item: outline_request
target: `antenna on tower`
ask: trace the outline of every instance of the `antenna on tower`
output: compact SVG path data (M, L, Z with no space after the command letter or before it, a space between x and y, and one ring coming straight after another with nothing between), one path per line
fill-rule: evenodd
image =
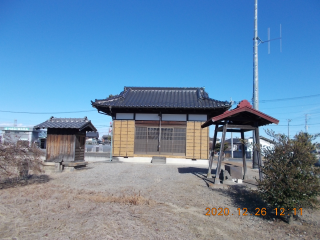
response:
M280 25L280 37L278 38L270 39L271 35L270 33L271 31L269 27L268 30L268 40L266 41L264 41L259 38L257 39L259 40L258 45L262 43L268 43L268 53L269 55L271 51L270 50L271 47L270 42L276 40L280 40L280 52L282 52L282 43L281 24Z

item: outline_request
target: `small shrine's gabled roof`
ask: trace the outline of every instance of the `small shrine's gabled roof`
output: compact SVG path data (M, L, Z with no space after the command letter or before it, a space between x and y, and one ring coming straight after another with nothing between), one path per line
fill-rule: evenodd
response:
M189 88L143 87L124 87L124 90L118 95L104 99L92 101L92 106L103 112L109 113L107 108L146 109L148 108L157 109L201 109L205 110L220 109L224 111L230 108L231 106L230 102L226 101L220 101L210 98L204 88Z
M80 131L84 130L89 131L97 131L97 130L93 125L90 120L87 119L87 117L81 118L59 118L51 117L51 118L44 122L35 126L34 128L38 129L43 128L60 128L77 129Z
M250 103L246 100L243 100L238 104L236 108L225 112L210 119L201 126L203 128L213 124L218 124L227 121L230 123L237 125L250 125L254 126L256 124L259 126L267 125L272 123L276 124L280 123L278 122L280 121L264 113L254 109Z

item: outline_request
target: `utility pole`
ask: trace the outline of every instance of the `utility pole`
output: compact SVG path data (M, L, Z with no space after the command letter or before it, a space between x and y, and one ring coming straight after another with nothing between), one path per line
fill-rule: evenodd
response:
M259 42L258 31L258 0L255 0L254 9L254 28L253 49L253 100L253 108L257 110L259 110L259 102L258 81L258 46ZM259 166L258 161L258 157L255 150L254 152L253 150L253 155L252 168L256 170ZM257 140L254 133L253 134L253 144L256 144Z
M291 121L291 119L287 119L288 123L288 141L290 138L290 133L289 128L289 124Z
M275 40L280 39L280 52L282 48L281 41L281 24L280 27L280 38L272 39L270 39L270 30L268 30L268 41L262 41L258 36L258 0L254 0L254 28L253 49L253 96L252 100L253 104L253 108L256 110L259 110L259 88L258 67L258 44L268 42L268 47L269 45L268 51L270 54L270 46L269 42ZM253 159L253 164L252 168L254 169L258 169L259 167L257 152L255 151L254 150ZM255 134L253 134L253 143L255 144L258 142L256 138Z
M254 33L253 59L253 108L257 110L259 110L259 97L258 78L258 46L259 42L258 31L258 0L255 0L254 11Z
M264 43L268 42L268 52L270 55L270 41L276 40L280 40L280 52L282 52L282 42L281 27L281 23L280 26L280 38L270 39L270 27L268 30L268 40L266 41L262 41L258 36L258 0L255 0L254 7L254 28L253 49L253 96L252 100L254 109L259 110L259 84L258 63L258 47L260 43Z
M305 130L307 134L308 130L308 123L307 125L308 118L308 114L305 114Z

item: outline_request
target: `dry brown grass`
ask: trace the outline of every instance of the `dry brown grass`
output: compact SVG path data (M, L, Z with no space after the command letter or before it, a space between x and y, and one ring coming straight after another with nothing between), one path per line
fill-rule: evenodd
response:
M217 190L208 188L201 179L191 174L179 174L176 166L164 166L156 167L147 165L113 164L93 165L90 170L51 175L48 181L9 187L0 189L0 239L156 239L284 239L319 239L320 211L310 210L304 210L304 215L291 226L280 220L253 216L237 216L237 208L252 207L258 203L252 200L245 190L238 191L235 187L228 190ZM234 215L224 216L205 216L207 207L217 207L229 208ZM120 181L123 177L118 173L124 171L129 181Z
M85 193L83 192L79 192L76 196L76 198L90 201L98 203L117 203L121 204L138 205L146 205L155 204L155 202L149 199L147 199L140 195L140 190L139 193L132 192L134 193L127 193L123 192L120 196L115 196L112 194L109 196L105 196L100 193L92 192L93 191Z
M109 217L110 225L106 228L112 228L116 226L114 221L118 222L121 221L130 225L129 228L136 228L132 222L125 220L129 216L140 214L144 212L144 206L152 207L156 206L156 202L144 197L138 192L133 191L129 192L124 192L118 195L109 194L105 192L99 192L83 190L77 190L52 183L42 184L26 185L22 187L9 188L1 190L0 207L0 231L2 235L0 239L10 239L14 238L29 239L40 238L59 239L63 238L67 235L74 239L96 239L93 236L105 238L104 228L100 229L106 222L104 217ZM116 227L109 238L122 238ZM122 225L121 229L127 227ZM102 226L100 221L104 222Z

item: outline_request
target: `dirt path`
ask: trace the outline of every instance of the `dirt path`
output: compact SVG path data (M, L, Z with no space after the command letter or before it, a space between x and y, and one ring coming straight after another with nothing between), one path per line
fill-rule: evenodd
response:
M91 163L87 169L69 173L55 174L43 179L29 180L30 184L24 186L20 186L0 189L0 239L7 239L15 238L20 239L258 239L320 239L319 227L320 221L320 211L303 210L303 215L290 226L270 213L265 217L254 216L256 207L266 207L257 199L255 194L244 188L232 186L228 189L215 189L204 181L200 176L208 171L204 167L121 163ZM229 216L206 216L206 208L221 208L229 210ZM247 216L242 216L244 207L248 209Z

